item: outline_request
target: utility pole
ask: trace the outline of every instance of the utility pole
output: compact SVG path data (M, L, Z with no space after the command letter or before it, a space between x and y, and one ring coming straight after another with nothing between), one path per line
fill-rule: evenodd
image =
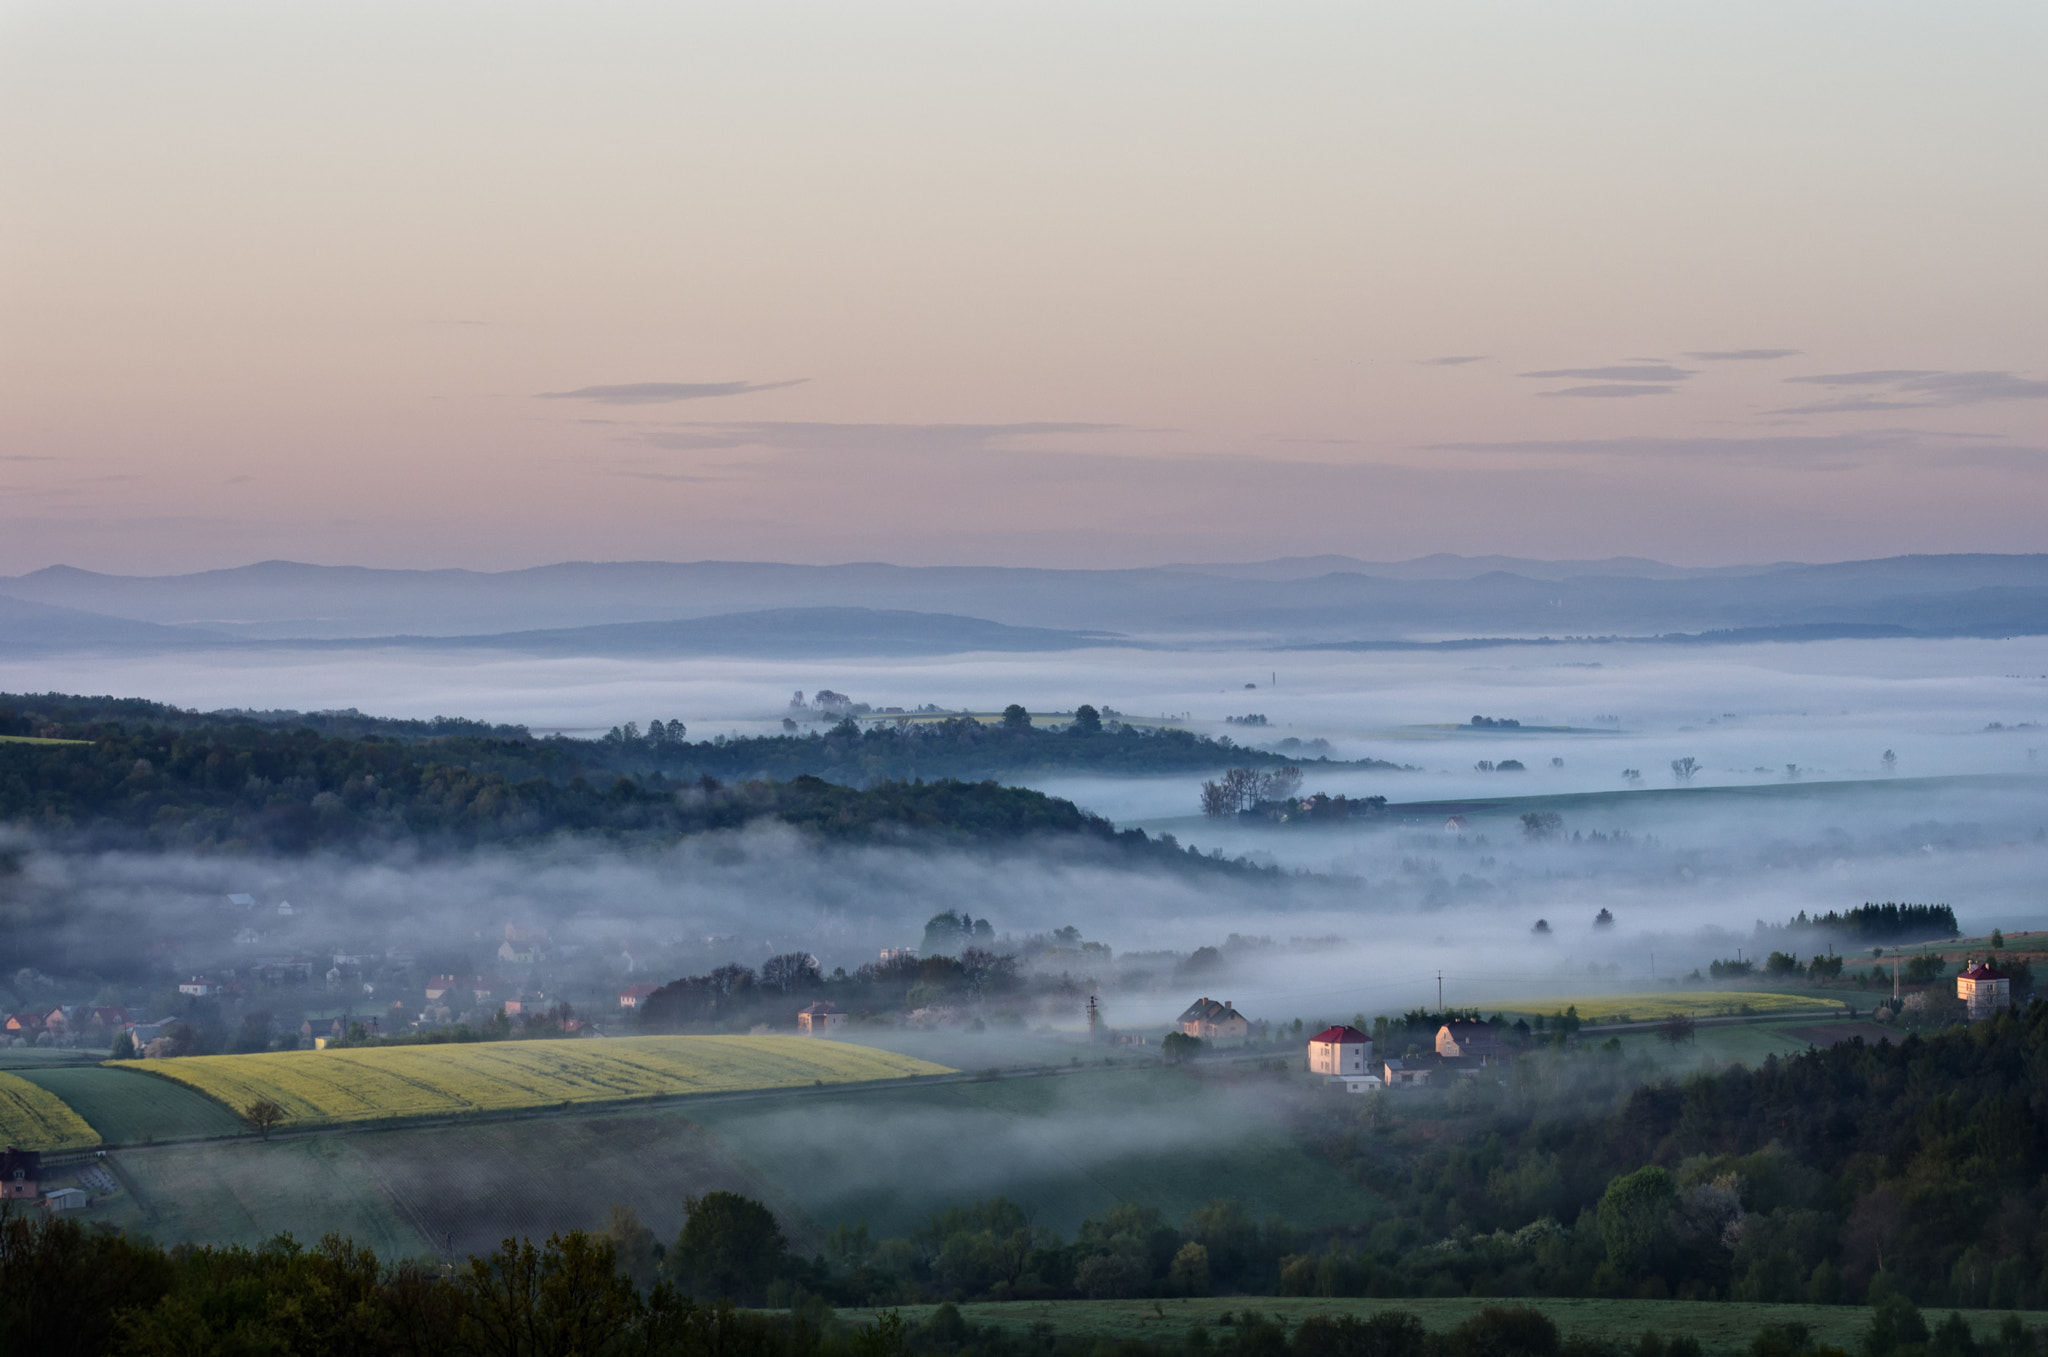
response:
M1894 976L1893 999L1895 1008L1900 1000L1899 955L1899 948L1895 947L1894 952Z
M1092 994L1088 997L1087 1008L1087 1014L1091 1044L1100 1040L1100 1014L1096 996Z
M1437 974L1438 1001L1440 1014L1443 1010L1442 974L1440 969Z

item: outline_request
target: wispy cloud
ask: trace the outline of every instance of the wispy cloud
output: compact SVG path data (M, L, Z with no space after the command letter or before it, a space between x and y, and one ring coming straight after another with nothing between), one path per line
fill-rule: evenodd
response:
M539 393L538 398L556 400L580 400L613 405L657 404L749 394L791 387L807 382L807 378L764 383L739 381L706 383L656 382L588 386L568 391Z
M1542 379L1574 379L1598 382L1633 382L1660 383L1681 382L1695 373L1664 363L1635 363L1600 367L1556 369L1526 372L1517 375L1525 378Z
M1032 422L976 424L921 424L786 422L704 423L643 431L634 436L637 442L670 451L703 451L755 447L785 452L818 454L923 453L969 453L999 451L1020 438L1124 431L1126 425L1067 422Z
M1678 389L1674 385L1639 383L1632 382L1584 385L1536 393L1543 397L1604 398L1625 398L1667 395Z
M1756 348L1720 351L1688 351L1685 356L1698 361L1719 362L1748 361L1768 361L1799 355L1802 351L1790 349L1772 349Z
M1780 413L1811 414L1877 412L1952 407L2018 400L2048 399L2048 382L2007 371L1874 370L1787 378L1788 382L1844 389L1885 388L1782 409Z
M1638 460L1696 460L1730 462L1805 470L1848 470L1874 458L1913 454L1947 460L1959 451L1930 444L1927 436L1916 431L1895 429L1853 433L1768 435L1757 437L1631 437L1600 439L1556 439L1461 442L1426 445L1423 450L1561 457L1591 457Z
M1458 366L1483 361L1486 355L1451 355L1415 360L1419 365L1430 366Z

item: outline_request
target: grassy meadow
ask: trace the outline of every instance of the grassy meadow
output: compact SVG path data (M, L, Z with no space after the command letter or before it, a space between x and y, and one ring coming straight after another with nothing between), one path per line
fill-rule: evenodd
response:
M304 1126L619 1101L631 1099L890 1079L952 1072L942 1066L866 1047L792 1036L621 1037L602 1041L527 1041L207 1056L120 1063L191 1087L235 1110L266 1100L283 1109L285 1126Z
M1673 1014L1697 1017L1730 1016L1787 1012L1846 1011L1847 1002L1816 993L1729 991L1707 990L1562 997L1553 999L1518 999L1488 1005L1488 1010L1511 1015L1554 1015L1576 1006L1579 1018L1591 1022L1624 1021L1656 1021Z
M0 1143L47 1152L90 1148L101 1144L101 1137L75 1110L50 1091L12 1073L0 1072Z
M248 1129L239 1116L213 1099L183 1084L110 1065L88 1065L17 1070L18 1077L43 1089L68 1105L108 1144L136 1144L184 1138L239 1135Z
M1303 1154L1270 1109L1271 1085L1154 1066L1144 1069L1089 1067L1070 1073L805 1094L802 1098L705 1103L689 1108L689 1116L754 1165L779 1197L794 1202L823 1225L865 1221L876 1235L906 1234L945 1209L1004 1194L1041 1224L1070 1234L1082 1219L1124 1202L1156 1205L1172 1221L1214 1198L1233 1198L1259 1218L1277 1213L1303 1229L1364 1219L1378 1210L1376 1200L1319 1157Z

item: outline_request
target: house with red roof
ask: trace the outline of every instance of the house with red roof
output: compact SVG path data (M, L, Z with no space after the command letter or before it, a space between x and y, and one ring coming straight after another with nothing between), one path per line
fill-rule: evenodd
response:
M1369 1073L1373 1058L1373 1043L1371 1038L1354 1027L1341 1025L1327 1028L1311 1037L1307 1045L1308 1068L1311 1072L1335 1078L1345 1076L1363 1076Z
M1999 1011L2011 1007L2010 976L1985 963L1971 961L1957 979L1957 996L1967 1005L1970 1021L1977 1021L1989 1018Z

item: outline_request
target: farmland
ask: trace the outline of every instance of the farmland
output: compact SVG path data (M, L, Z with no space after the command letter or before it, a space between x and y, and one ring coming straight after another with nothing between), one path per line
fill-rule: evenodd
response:
M100 1136L70 1107L53 1093L13 1074L0 1073L0 1138L6 1143L24 1148L48 1151L90 1148L102 1142Z
M1504 1299L1480 1297L1383 1299L1262 1297L1153 1300L1080 1300L1034 1303L970 1303L958 1307L966 1322L1022 1332L1034 1324L1049 1324L1057 1335L1116 1341L1133 1338L1176 1342L1195 1326L1214 1326L1224 1313L1250 1310L1292 1324L1313 1316L1370 1315L1387 1309L1414 1313L1432 1333L1449 1330L1488 1304L1529 1305L1547 1314L1564 1333L1632 1347L1647 1329L1669 1337L1683 1333L1696 1337L1709 1354L1742 1354L1765 1324L1806 1324L1815 1343L1855 1352L1870 1322L1871 1310L1861 1306L1564 1298ZM1980 1341L1994 1335L2006 1311L1960 1311ZM906 1320L923 1320L934 1306L907 1306L900 1310ZM2029 1329L2048 1321L2048 1312L2021 1312ZM844 1310L841 1317L858 1324L872 1318L872 1311ZM1211 1329L1219 1339L1229 1329Z
M1503 1001L1489 1007L1506 1014L1556 1014L1574 1006L1580 1018L1590 1022L1621 1020L1654 1021L1672 1014L1700 1017L1752 1014L1763 1015L1819 1010L1846 1011L1845 1001L1816 994L1790 992L1678 991Z
M138 1062L131 1066L194 1088L235 1110L265 1099L282 1109L286 1126L306 1126L608 1102L643 1098L889 1079L951 1072L944 1067L867 1047L789 1036L734 1037L624 1037L602 1041L529 1041L194 1057Z
M1323 1159L1303 1154L1272 1113L1273 1084L1150 1067L1142 1069L1095 1067L1064 1074L808 1093L798 1099L713 1102L691 1107L688 1115L754 1164L773 1188L823 1224L866 1222L877 1235L907 1233L941 1210L1001 1194L1024 1207L1038 1224L1069 1232L1084 1218L1128 1201L1158 1206L1171 1221L1216 1197L1236 1199L1257 1217L1278 1213L1297 1226L1312 1227L1366 1219L1380 1209L1375 1199Z
M106 1143L127 1144L192 1137L240 1135L246 1128L238 1116L214 1100L182 1084L117 1067L88 1065L17 1070L18 1076L58 1097L82 1118Z

